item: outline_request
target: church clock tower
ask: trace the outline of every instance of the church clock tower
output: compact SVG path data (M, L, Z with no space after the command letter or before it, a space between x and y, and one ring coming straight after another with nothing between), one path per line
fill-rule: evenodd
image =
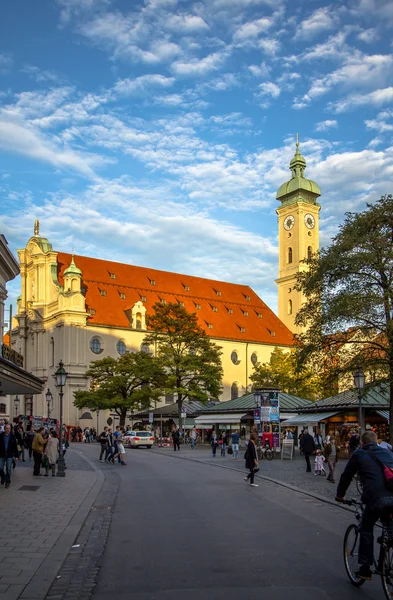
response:
M304 177L306 162L299 150L299 143L297 135L295 155L290 163L291 179L282 185L277 192L277 199L281 204L276 211L278 215L279 241L279 271L277 280L278 288L278 315L281 321L295 334L302 333L302 328L294 325L295 318L304 300L303 295L295 289L297 272L307 269L307 265L300 263L319 249L319 216L320 206L316 200L321 194L319 186L314 182Z

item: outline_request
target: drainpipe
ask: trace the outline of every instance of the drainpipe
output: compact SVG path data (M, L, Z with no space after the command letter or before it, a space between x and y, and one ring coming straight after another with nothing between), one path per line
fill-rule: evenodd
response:
M247 341L246 346L246 394L248 391L248 347L249 343Z

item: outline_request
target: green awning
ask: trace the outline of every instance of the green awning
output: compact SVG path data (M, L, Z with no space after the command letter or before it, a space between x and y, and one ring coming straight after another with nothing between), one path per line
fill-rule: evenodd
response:
M282 422L281 423L282 426L300 425L310 423L317 423L328 418L338 414L338 411L334 411L336 412L307 413L300 414L296 416Z

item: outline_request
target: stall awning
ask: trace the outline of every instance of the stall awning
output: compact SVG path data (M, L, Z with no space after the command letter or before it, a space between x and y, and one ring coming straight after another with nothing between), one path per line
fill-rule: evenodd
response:
M191 428L195 426L195 420L196 419L187 417L184 419L182 419L182 426L187 428ZM177 418L173 418L173 422L174 422L176 426L179 426L179 419Z
M240 425L241 419L247 415L243 414L236 413L232 414L218 413L210 414L202 415L195 419L195 423L196 427L203 425L228 424Z
M282 422L281 425L286 426L297 425L309 423L316 423L338 414L338 411L333 412L300 414L296 416Z
M390 411L386 410L378 410L375 412L384 418L390 423Z

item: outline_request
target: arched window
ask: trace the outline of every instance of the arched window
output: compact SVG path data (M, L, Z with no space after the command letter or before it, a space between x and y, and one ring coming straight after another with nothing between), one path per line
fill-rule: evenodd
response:
M103 352L102 341L99 337L93 337L90 341L90 349L93 353L98 354L102 353Z
M0 403L0 412L1 414L5 414L6 412L6 404L2 403Z
M136 329L142 329L142 315L141 313L137 313L136 316Z
M236 351L232 351L231 355L231 359L232 363L236 365L240 364L240 361L238 357L238 353Z
M231 388L231 400L238 398L239 394L239 389L238 384L237 382L233 382Z
M288 264L292 263L293 259L293 256L292 249L290 246L288 249Z
M258 364L258 356L256 352L253 352L251 356L251 361L254 367Z
M118 340L117 345L117 351L119 355L124 355L126 352L127 351L125 342L122 340Z
M288 315L291 315L292 313L293 308L292 305L292 300L290 300L292 299L288 300Z
M307 258L310 259L311 259L312 255L312 247L310 246L308 246L307 253Z
M71 281L71 291L75 292L78 291L78 280L75 278L74 277Z

